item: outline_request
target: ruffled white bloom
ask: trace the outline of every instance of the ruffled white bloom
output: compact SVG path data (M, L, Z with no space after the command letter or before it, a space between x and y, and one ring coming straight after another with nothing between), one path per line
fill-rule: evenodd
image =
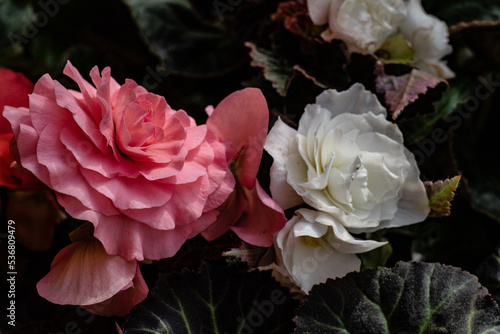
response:
M407 9L408 15L401 23L399 28L404 38L408 41L410 46L414 49L415 53L411 63L415 67L441 78L453 78L455 75L441 59L452 52L452 48L449 44L448 31L447 24L433 16L426 14L422 6L420 0L409 0L407 3Z
M349 89L341 93L331 89L325 91L317 97L316 104L309 104L299 122L298 130L293 129L279 119L269 133L264 149L275 159L271 168L271 181L270 188L274 199L282 208L286 209L305 202L316 209L330 214L353 233L370 232L383 228L403 226L423 221L429 213L428 198L413 154L404 147L402 134L397 125L386 120L386 111L371 92L365 90L361 84L356 83Z
M322 33L322 38L327 41L334 39L343 40L346 44L349 52L368 53L375 53L389 37L396 34L402 34L409 46L415 51L415 55L411 62L412 66L428 72L442 78L452 78L454 74L441 59L452 51L448 38L448 30L445 23L433 16L426 13L422 7L421 0L308 0L308 9L312 22L317 25L329 24L329 28Z
M334 217L322 212L305 209L299 209L280 232L275 234L275 243L276 261L278 276L282 275L306 293L310 291L313 285L324 282L329 278L343 277L350 272L360 270L361 261L355 254L369 251L385 244L386 243L367 240L359 240L354 238Z
M406 15L406 7L402 0L308 0L308 6L309 14L314 24L320 25L328 23L330 28L323 32L322 38L328 41L335 39L345 40L350 52L375 52L389 36L396 33L398 24L403 20Z

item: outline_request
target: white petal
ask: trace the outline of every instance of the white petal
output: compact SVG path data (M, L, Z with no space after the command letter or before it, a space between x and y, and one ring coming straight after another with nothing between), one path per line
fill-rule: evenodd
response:
M344 277L347 273L360 270L361 261L356 255L341 253L332 248L317 247L313 248L302 242L298 242L295 247L294 252L294 265L290 276L295 280L297 285L305 292L309 292L314 285L325 282L329 278Z
M285 210L292 207L299 205L303 203L303 199L296 191L287 181L287 171L285 166L280 164L273 163L270 170L270 189L273 199L281 208Z
M268 135L266 141L264 148L274 159L270 172L270 189L274 200L284 209L286 209L303 203L303 201L296 191L291 187L287 181L288 176L287 167L287 162L289 158L290 150L290 143L296 141L295 136L297 135L297 131L287 125L279 118Z
M267 136L264 148L273 158L275 162L285 164L289 154L289 148L291 140L297 135L297 131L292 128L286 124L279 117Z
M383 228L397 227L404 226L420 222L426 219L430 211L428 197L423 183L419 177L419 170L413 154L409 150L405 149L405 154L412 166L412 168L409 174L406 178L398 204L398 208L393 219L389 221L382 221L380 227Z
M358 114L363 114L370 111L376 115L378 114L387 115L386 110L380 103L375 95L369 91L365 89L363 85L359 83L354 83L347 91L338 92L333 89L326 90L319 95L315 102L325 109L329 110L334 117L343 113Z
M308 0L307 3L309 15L312 21L316 25L322 25L328 22L328 14L329 10L332 0ZM343 0L339 1L332 1L335 2L342 2Z
M409 41L415 53L412 63L413 66L439 77L447 79L454 77L454 73L447 67L445 62L440 59L452 52L452 48L449 42L449 33L446 23L433 16L426 13L423 8L420 0L410 0L407 2L408 14L405 20L401 23L400 30L403 37Z

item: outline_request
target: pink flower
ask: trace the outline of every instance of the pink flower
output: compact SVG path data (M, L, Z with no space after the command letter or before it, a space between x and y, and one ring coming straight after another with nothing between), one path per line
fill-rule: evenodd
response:
M40 295L53 303L65 305L65 304L78 305L96 314L106 316L125 316L137 304L146 298L149 290L141 274L137 261L127 261L119 256L107 254L100 241L94 238L77 241L66 247L59 252L52 263L50 272L38 282L37 289Z
M181 110L172 110L163 97L148 92L129 79L121 87L110 75L110 68L105 68L100 74L96 66L89 72L95 87L84 79L69 61L63 72L77 82L81 92L70 91L46 74L36 84L28 108L5 108L4 116L11 122L18 147L21 163L56 193L58 201L73 218L90 221L95 227L94 236L100 240L109 255L118 255L126 261L163 258L173 256L185 241L201 232L214 222L218 213L215 209L223 203L234 188L234 179L227 168L225 147L205 125L197 126L194 120Z
M0 186L5 186L14 189L20 190L37 189L41 188L42 184L28 171L23 168L16 163L10 151L10 143L13 135L10 123L1 115L5 106L22 107L28 106L28 96L33 90L33 84L23 74L15 72L9 69L0 69Z
M246 242L254 245L266 247L271 246L273 242L273 234L281 230L286 223L286 219L282 209L269 196L262 188L256 178L262 155L268 127L268 110L267 103L260 90L253 88L247 88L233 93L224 99L213 111L207 121L207 126L218 135L220 141L227 142L231 169L236 179L236 187L224 204L220 208L220 214L216 222L201 234L209 241L221 236L230 229Z

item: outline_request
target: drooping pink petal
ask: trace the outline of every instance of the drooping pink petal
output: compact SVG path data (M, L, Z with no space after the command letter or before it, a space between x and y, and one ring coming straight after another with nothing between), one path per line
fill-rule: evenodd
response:
M232 143L232 147L235 155L242 154L239 163L239 168L236 173L242 185L248 188L253 188L256 181L255 178L257 174L267 133L269 113L267 103L260 90L255 88L247 88L232 93L221 102L217 106L207 121L207 126L218 135L220 141Z
M56 304L89 305L103 302L118 293L132 281L136 275L137 265L135 261L127 261L120 257L107 254L102 245L97 239L74 242L59 252L52 263L50 272L37 283L37 290L41 296Z
M271 246L273 242L273 235L284 227L287 221L284 213L280 206L273 200L269 196L262 188L258 182L254 189L244 189L246 202L245 208L239 220L231 228L242 240L250 244L258 246L267 247Z
M216 221L204 231L202 232L202 236L208 241L212 241L229 231L230 227L239 219L245 208L246 203L246 199L244 198L244 194L239 185L231 194L227 200L218 208L219 214Z
M129 313L132 308L146 298L149 291L140 271L139 264L137 263L136 274L132 282L131 282L119 292L109 299L99 303L90 305L82 305L83 308L98 315L105 316L118 316L122 317Z

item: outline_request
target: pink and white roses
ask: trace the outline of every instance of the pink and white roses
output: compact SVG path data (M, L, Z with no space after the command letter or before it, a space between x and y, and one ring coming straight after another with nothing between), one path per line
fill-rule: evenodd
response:
M72 217L91 222L95 228L94 235L102 244L108 256L118 255L126 261L163 258L173 256L184 242L204 230L215 221L217 214L216 208L225 201L234 188L234 179L227 165L225 147L205 125L197 126L194 120L181 110L173 110L162 97L148 92L130 79L120 86L110 75L110 68L105 68L100 74L96 66L90 73L94 86L87 82L69 62L63 72L78 83L81 92L69 90L46 74L38 81L29 99L29 108L5 107L4 116L11 122L22 165L55 191L59 202Z
M408 46L415 52L410 62L411 65L434 75L446 79L455 75L441 59L452 51L448 38L448 29L444 22L426 13L423 8L420 0L308 0L308 9L310 17L314 24L319 25L328 24L328 28L322 33L322 38L328 41L335 39L343 40L347 45L349 52L368 53L374 53L381 48L384 43L389 37L400 34Z

